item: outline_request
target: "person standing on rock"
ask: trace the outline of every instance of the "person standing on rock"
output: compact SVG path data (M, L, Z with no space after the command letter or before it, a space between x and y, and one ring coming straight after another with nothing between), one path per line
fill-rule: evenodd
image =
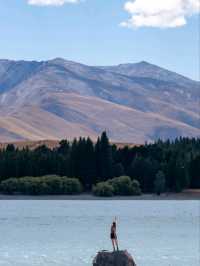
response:
M116 216L111 226L111 231L110 236L112 243L114 252L117 248L117 252L119 250L118 247L118 243L116 229Z

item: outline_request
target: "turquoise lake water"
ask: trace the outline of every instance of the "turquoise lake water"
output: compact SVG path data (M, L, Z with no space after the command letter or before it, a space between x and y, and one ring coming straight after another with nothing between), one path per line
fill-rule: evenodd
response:
M196 201L0 201L0 266L91 266L93 258L98 250L111 250L111 245L109 237L110 229L110 225L114 216L118 216L118 236L120 249L127 249L133 256L138 266L200 266L200 202Z

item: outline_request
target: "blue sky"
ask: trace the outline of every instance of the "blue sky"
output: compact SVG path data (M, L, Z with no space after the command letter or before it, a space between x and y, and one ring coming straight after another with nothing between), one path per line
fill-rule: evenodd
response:
M1 0L0 5L0 58L32 60L43 60L61 57L91 65L110 65L130 62L147 61L161 66L195 79L200 79L199 66L199 19L197 9L197 0L173 0L173 5L166 6L160 6L160 10L152 9L153 4L148 10L148 3L156 4L160 0L136 0L136 4L131 0L83 0L76 4L68 3L63 3L68 0ZM191 2L196 9L191 11L191 6L186 10L180 8L180 2ZM153 12L161 14L160 16L152 16ZM41 5L42 2L52 4L53 5ZM61 3L57 7L55 3ZM172 9L177 12L172 12Z

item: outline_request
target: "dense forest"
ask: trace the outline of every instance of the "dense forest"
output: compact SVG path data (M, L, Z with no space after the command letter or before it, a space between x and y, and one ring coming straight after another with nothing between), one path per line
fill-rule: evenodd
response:
M31 151L29 148L17 149L14 145L10 144L4 149L0 150L0 182L5 184L5 180L12 178L23 180L27 178L32 179L44 176L51 175L63 177L68 177L68 182L72 182L73 178L79 182L79 191L91 191L93 186L98 183L110 186L112 179L124 176L129 178L128 183L131 180L139 184L143 193L151 193L156 191L160 193L164 191L172 191L179 192L186 188L200 188L200 139L179 138L173 141L164 141L158 140L157 142L140 146L131 147L127 146L120 148L110 143L105 131L98 139L96 143L93 143L90 138L73 139L73 143L63 139L57 148L51 149L43 145ZM94 190L96 191L98 187L96 186Z

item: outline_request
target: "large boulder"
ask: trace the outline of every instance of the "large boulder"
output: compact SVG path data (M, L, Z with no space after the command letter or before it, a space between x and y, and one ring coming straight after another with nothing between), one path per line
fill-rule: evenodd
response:
M93 266L136 266L136 265L131 255L125 250L126 251L113 251L115 252L101 251L99 252L94 259L93 264Z

